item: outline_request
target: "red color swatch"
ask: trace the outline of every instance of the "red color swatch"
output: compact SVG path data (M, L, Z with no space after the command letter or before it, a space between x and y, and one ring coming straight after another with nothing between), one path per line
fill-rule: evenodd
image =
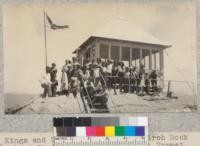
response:
M98 126L100 127L96 127L96 136L105 136L105 127L104 127Z

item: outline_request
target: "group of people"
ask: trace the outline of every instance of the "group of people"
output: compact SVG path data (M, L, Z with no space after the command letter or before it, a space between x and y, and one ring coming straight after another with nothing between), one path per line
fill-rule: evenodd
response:
M157 94L159 91L157 83L158 77L160 77L159 73L155 70L147 71L142 64L139 68L135 67L126 67L122 61L114 60L115 61L109 60L104 60L99 58L95 61L90 61L88 60L84 61L83 65L79 65L77 58L73 57L72 61L66 60L61 70L62 74L60 83L60 89L59 93L64 94L68 96L71 93L76 97L78 93L82 94L81 92L81 88L87 89L87 86L97 89L102 90L113 90L115 94L118 94L117 90L123 93L134 93L139 95L143 95L147 94L151 95L153 94ZM42 86L44 89L43 97L50 96L54 96L58 93L57 88L58 85L56 63L52 63L52 66L46 68L46 73L50 74L50 81L46 81L45 77L43 77L43 81L41 81Z

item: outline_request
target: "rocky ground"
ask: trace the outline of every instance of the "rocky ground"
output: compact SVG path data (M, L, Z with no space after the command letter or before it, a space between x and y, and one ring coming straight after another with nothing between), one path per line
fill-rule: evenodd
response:
M118 93L118 95L114 95L112 92L108 92L108 108L110 113L123 113L146 112L188 112L195 111L196 109L195 102L194 98L192 98L188 96L183 96L169 99L164 93L158 96L148 96L150 95L142 96L138 96L135 94L130 94ZM71 114L76 113L86 113L82 100L79 95L77 98L74 98L71 93L68 97L64 95L55 97L50 97L46 98L36 97L32 101L28 102L21 107L16 107L13 109L9 109L8 113L25 114L29 114L36 113L40 114L51 113L67 113ZM86 106L86 108L90 114L90 111L88 106Z

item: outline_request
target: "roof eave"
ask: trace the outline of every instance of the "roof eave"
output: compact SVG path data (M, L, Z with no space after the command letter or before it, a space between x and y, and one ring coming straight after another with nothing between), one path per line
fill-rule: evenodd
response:
M159 43L161 44L152 43L137 41L128 40L118 39L113 38L98 36L91 36L91 38L98 38L102 39L100 38L105 39L114 40L118 41L122 41L134 43L144 44L151 45L161 46L161 47L166 49L167 48L171 47L173 46L169 44L165 44Z
M73 51L73 54L77 53L75 52L81 49L82 47L83 45L84 47L84 43L85 44L92 38L101 38L99 39L103 38L101 39L107 39L119 41L124 41L129 42L142 44L151 45L159 46L164 49L166 49L170 47L172 47L172 45L165 45L161 43L161 44L150 43L146 42L133 41L129 40L116 39L104 37L98 36L90 36L87 40L82 43L78 48Z

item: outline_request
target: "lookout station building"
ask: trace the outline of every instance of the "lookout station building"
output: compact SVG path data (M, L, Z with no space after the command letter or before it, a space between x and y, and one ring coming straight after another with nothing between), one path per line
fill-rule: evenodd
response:
M166 43L161 41L153 36L147 32L127 21L121 18L114 18L95 33L93 34L76 49L73 53L76 53L78 59L81 64L83 64L84 60L96 60L97 58L123 61L126 66L134 66L139 67L144 64L145 69L151 70L154 69L158 70L162 72L164 71L164 50L169 47L172 47Z

